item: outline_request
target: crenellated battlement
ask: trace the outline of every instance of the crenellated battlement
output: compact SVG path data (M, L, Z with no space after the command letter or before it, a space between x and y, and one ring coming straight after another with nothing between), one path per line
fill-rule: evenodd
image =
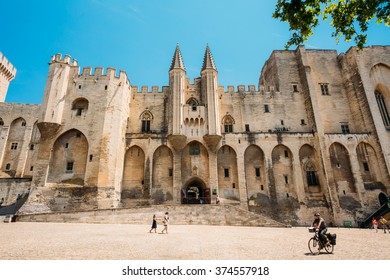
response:
M167 94L169 91L169 86L163 86L161 91L159 91L159 86L152 86L150 91L148 86L141 86L141 91L138 86L132 86L132 92L135 94Z
M15 77L17 69L16 71L16 69L0 51L0 73L4 75L7 79L9 81L13 80Z
M72 66L78 66L77 60L73 58L67 54L66 53L63 58L62 56L63 55L59 53L51 57L51 59L50 64L55 63L61 63L68 64Z
M235 86L226 86L226 90L224 86L219 86L218 89L219 94L231 94L229 95L235 94L239 95L246 94L244 95L253 94L264 95L268 94L271 95L279 92L275 86L260 86L257 90L255 85L247 85L249 86L241 85ZM151 86L153 87L145 86L131 86L133 94L152 94L167 93L169 90L169 86L163 86L161 91L159 90L159 86ZM187 86L199 86L194 84L190 84Z
M93 72L92 67L86 66L88 67L83 67L81 71L78 76L80 77L89 78L99 79L101 77L116 78L120 79L125 78L127 79L127 75L125 71L120 69L119 74L118 76L117 72L117 68L108 67L105 69L102 67L95 67Z
M257 90L255 85L249 85L247 86L243 85L239 85L235 88L234 86L227 86L227 87L226 91L223 86L220 86L219 89L220 94L228 94L232 95L235 94L246 95L250 94L255 95L255 94L262 95L271 95L279 92L275 86L260 86Z

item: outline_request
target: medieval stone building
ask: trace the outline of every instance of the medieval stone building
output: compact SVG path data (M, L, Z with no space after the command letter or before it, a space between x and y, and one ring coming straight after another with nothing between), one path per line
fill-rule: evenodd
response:
M25 208L25 212L60 211L115 208L162 204L214 204L218 194L222 204L230 204L295 225L303 224L312 218L313 212L320 212L336 225L348 220L356 222L363 219L379 206L379 200L386 198L390 187L390 47L382 46L368 47L360 51L354 48L340 54L333 50L309 50L302 46L292 51L274 51L263 67L257 86L219 86L218 71L208 46L205 52L199 78L188 79L180 50L177 45L169 72L169 85L160 89L156 86L139 88L131 85L125 72L109 68L80 68L77 61L68 56L55 55L51 58L43 102L39 105L0 103L0 196L10 200L24 188L32 187L33 191ZM0 101L4 101L6 89L16 70L2 60L0 71Z

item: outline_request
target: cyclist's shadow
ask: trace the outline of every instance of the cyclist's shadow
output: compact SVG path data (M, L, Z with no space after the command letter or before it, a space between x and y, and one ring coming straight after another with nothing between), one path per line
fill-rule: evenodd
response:
M304 254L306 256L310 256L315 257L321 255L325 255L323 254L328 255L330 254L326 252L319 252L319 254L313 254L309 252Z

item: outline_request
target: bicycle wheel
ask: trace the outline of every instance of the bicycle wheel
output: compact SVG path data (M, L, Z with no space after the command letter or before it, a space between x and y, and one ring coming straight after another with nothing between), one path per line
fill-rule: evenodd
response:
M329 245L325 245L325 249L327 253L331 254L332 253L334 249L334 245L330 244Z
M309 239L308 245L310 252L314 255L318 255L320 253L320 249L318 240L315 238L313 237Z

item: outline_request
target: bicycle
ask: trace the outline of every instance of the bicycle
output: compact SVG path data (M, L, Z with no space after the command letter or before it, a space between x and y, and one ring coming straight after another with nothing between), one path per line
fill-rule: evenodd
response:
M318 255L322 249L326 249L324 250L329 254L333 253L334 247L334 243L329 237L332 235L328 234L327 233L328 239L331 242L327 242L325 245L320 239L318 235L318 231L315 230L315 228L311 227L309 229L309 232L314 232L314 236L309 239L308 245L310 252L314 255Z

